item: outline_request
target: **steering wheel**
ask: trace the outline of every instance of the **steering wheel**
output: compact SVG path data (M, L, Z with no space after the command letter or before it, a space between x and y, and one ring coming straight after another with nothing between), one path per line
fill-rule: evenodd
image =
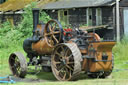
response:
M61 24L59 24L61 23L56 20L50 20L50 22L49 20L45 26L44 31L44 36L48 45L52 47L53 47L62 41L63 37L63 29Z

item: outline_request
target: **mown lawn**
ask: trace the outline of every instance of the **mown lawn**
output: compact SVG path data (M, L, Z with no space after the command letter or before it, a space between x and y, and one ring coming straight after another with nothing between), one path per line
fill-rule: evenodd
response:
M87 78L87 77L85 74L81 74L78 80L76 81L64 82L60 82L56 80L52 73L42 72L38 73L37 75L33 74L28 74L26 77L26 79L38 79L43 81L40 81L24 82L20 82L13 84L16 85L29 85L27 84L34 85L94 85L92 84L99 85L127 85L128 83L128 69L127 71L128 67L128 50L127 52L128 45L127 43L123 44L119 43L113 48L114 57L115 61L114 62L114 69L110 77L105 79L91 79ZM13 43L12 45L11 41L9 46L4 48L0 48L0 76L12 75L11 74L11 73L9 69L8 62L8 61L9 56L12 52L19 51L25 54L22 48L22 43L20 42ZM30 73L30 70L29 71Z

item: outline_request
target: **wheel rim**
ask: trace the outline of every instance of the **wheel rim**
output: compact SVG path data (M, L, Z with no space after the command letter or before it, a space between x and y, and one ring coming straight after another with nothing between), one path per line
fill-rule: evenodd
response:
M58 21L54 20L50 20L46 25L45 27L44 34L45 37L47 41L48 45L51 45L49 46L54 47L56 44L60 43L61 39L62 41L62 32L63 30L61 25Z
M14 75L19 76L21 70L20 66L20 62L17 56L14 56L10 58L10 63L12 71Z
M23 78L25 77L27 70L27 63L25 58L22 54L17 52L18 53L12 53L9 58L9 65L12 72L14 76L20 77Z
M63 44L62 44L56 47L52 57L51 60L51 65L53 73L58 80L62 81L66 81L73 80L74 77L78 74L79 74L79 73L81 70L80 62L78 58L78 60L75 60L74 55L72 52L72 50L70 49L71 48ZM78 66L80 67L75 67ZM81 57L80 55L79 57ZM78 63L75 63L76 62Z
M55 73L58 75L60 80L70 80L71 79L71 75L73 74L74 61L73 56L69 48L67 48L64 46L60 46L56 49L55 54L55 56L53 58L53 63L52 63L56 69L55 68Z

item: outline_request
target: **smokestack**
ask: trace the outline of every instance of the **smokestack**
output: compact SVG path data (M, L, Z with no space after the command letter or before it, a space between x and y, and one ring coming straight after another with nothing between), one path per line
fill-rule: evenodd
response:
M39 8L33 8L32 13L33 11L33 34L34 36L35 32L37 25L39 22Z

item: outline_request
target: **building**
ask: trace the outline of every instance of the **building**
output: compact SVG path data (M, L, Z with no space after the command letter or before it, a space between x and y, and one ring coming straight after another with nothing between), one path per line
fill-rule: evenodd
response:
M2 23L8 20L13 26L18 24L18 21L19 23L22 19L21 14L24 13L23 8L29 4L33 1L37 1L35 0L0 0L0 23Z
M81 28L85 28L89 31L87 32L94 32L94 31L99 34L102 39L107 40L116 40L117 33L116 24L116 0L39 0L38 3L37 7L47 12L47 14L51 16L51 18L59 20L62 24L63 25L71 25L73 29L74 28L77 27ZM14 4L14 1L13 3L7 2L1 4L0 7L0 21L3 22L4 22L5 19L3 18L9 17L6 19L8 19L15 24L20 20L21 15L23 12L23 10L21 10L25 7L25 3L23 2L22 3L19 7L18 5L17 7L12 5L11 7L7 6L7 4ZM128 35L128 26L127 22L128 18L128 0L120 0L120 35L121 39L124 35ZM26 0L16 0L15 4L20 5L18 4L22 2L20 1L24 1ZM27 5L28 3L28 2L26 3ZM7 0L10 1L12 0ZM4 8L1 8L2 7Z
M72 25L73 27L76 26L78 27L85 26L88 28L92 28L92 29L88 31L90 32L94 31L100 35L100 37L104 39L105 40L116 40L117 31L116 30L116 0L57 0L59 1L49 3L45 5L40 5L39 8L46 10L46 11L52 18L57 19L63 24L66 25ZM128 31L128 26L127 22L128 18L128 11L127 6L128 8L128 0L121 0L120 3L120 37L122 38L124 34L126 35Z

